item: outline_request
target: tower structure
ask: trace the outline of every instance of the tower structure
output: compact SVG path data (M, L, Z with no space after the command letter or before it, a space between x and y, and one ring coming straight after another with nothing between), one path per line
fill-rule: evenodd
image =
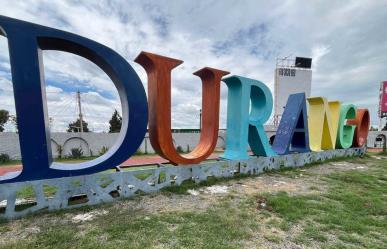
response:
M274 89L274 114L273 123L276 128L278 126L286 104L288 98L290 94L299 93L304 92L307 98L311 95L312 70L311 68L312 62L312 58L296 57L294 58L287 57L283 58L278 58L276 62L275 76Z

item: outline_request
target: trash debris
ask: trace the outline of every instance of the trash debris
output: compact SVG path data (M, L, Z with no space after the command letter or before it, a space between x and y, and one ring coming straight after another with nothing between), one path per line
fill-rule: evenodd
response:
M258 210L262 210L262 209L270 211L272 211L272 207L268 205L267 204L267 198L265 197L258 197L257 201L257 205L256 209Z
M195 196L199 195L199 191L192 189L187 190L188 193L194 196Z
M216 186L211 186L206 188L204 192L206 193L215 194L223 194L228 193L228 187L226 186L222 186L214 185Z
M72 220L75 224L76 223L87 221L90 221L94 219L94 218L98 216L107 214L109 212L105 210L100 210L102 211L92 211L87 213L81 214L79 214L73 217Z

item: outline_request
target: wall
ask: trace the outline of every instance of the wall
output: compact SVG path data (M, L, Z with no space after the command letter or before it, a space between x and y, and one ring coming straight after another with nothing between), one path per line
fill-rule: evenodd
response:
M77 148L81 147L84 153L84 156L95 156L99 154L99 152L103 146L110 148L117 139L118 133L51 133L51 143L52 153L54 157L58 157L58 148L62 145L62 155L65 156L69 154L72 148ZM19 138L18 133L5 132L0 134L0 153L5 153L9 155L11 159L21 159L20 155ZM176 147L179 146L186 152L188 148L191 151L198 144L200 133L173 133L173 139ZM143 153L155 153L150 143L149 138L147 133L139 149ZM217 143L217 149L225 149L225 131L219 131L219 135Z
M387 140L387 131L370 131L368 135L367 142L367 147L372 148L383 148L383 142L386 146ZM382 138L383 141L381 142L377 142L376 139L377 137Z
M69 154L72 148L76 148L81 147L85 156L98 155L102 147L105 146L109 148L113 145L117 138L118 133L83 133L80 137L80 133L51 133L51 144L52 152L54 157L58 157L58 147L62 145L63 149L62 155L65 156ZM11 159L21 159L18 135L17 133L8 132L0 133L0 153L5 153L9 155ZM173 133L173 136L175 147L180 146L186 152L188 148L190 151L198 144L200 133ZM387 139L387 131L370 131L367 140L367 147L374 148L377 135L384 135ZM147 133L139 149L143 153L155 153L150 143L149 138ZM225 147L226 131L220 129L216 148L222 151ZM264 126L269 139L275 135L275 127L271 126Z

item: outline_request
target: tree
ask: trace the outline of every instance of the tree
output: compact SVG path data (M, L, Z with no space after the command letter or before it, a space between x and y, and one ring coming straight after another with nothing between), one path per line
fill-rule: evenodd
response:
M6 110L0 110L0 132L3 132L4 130L4 125L9 119L9 112Z
M109 131L109 133L121 132L120 131L122 124L122 118L118 112L119 111L115 110L112 116L110 121L109 122L110 126Z
M18 126L17 119L16 115L11 115L9 116L9 120L15 127L16 133L18 133Z
M78 118L75 122L71 123L69 123L68 127L67 132L80 132L80 119ZM88 125L88 123L83 120L82 121L83 132L89 132Z

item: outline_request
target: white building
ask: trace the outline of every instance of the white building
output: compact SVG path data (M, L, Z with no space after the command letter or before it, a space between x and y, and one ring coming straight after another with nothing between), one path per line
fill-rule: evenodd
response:
M310 97L311 93L312 72L311 67L312 59L310 58L297 57L294 59L285 58L283 59L277 59L276 67L275 72L274 95L274 125L278 126L280 120L285 107L287 102L288 96L291 94L303 92L305 93L306 97Z

